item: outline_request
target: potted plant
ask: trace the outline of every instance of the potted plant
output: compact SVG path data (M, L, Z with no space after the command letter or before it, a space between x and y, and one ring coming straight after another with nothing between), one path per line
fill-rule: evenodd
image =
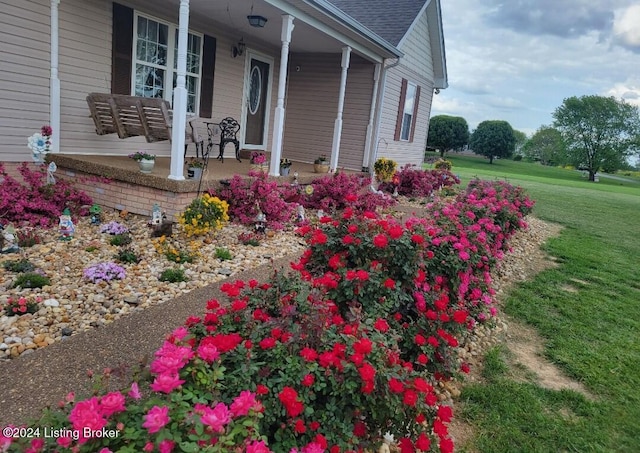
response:
M251 155L250 162L252 167L252 171L268 171L267 160L265 153L257 151L253 151Z
M204 166L204 161L197 159L193 158L188 161L187 167L187 177L190 179L201 179Z
M283 176L288 176L292 162L288 159L284 158L280 160L280 175Z
M314 160L314 171L317 173L326 173L329 171L329 167L328 160L326 155L323 154Z
M154 167L156 155L148 153L144 151L137 151L137 152L129 155L128 157L138 162L139 167L141 172L147 174L151 173Z

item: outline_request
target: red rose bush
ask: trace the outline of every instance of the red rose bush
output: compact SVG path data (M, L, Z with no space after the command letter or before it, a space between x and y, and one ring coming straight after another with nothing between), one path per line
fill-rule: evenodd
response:
M77 402L70 398L63 411L55 411L35 425L63 426L79 432L88 427L87 435L76 438L13 440L0 438L13 451L138 451L287 452L294 453L374 451L385 433L394 435L401 452L454 451L447 426L453 415L450 407L441 403L435 390L439 382L469 368L456 357L456 348L477 323L486 322L495 314L490 272L507 247L508 239L521 227L533 204L520 190L504 183L472 182L466 192L447 202L436 201L428 206L429 216L401 221L366 211L360 215L348 207L335 216L298 229L309 247L289 273L276 273L267 283L238 281L221 285L227 300L208 300L203 316L194 316L168 336L150 366L151 380L135 382L127 393L114 392ZM117 430L118 437L100 437L95 433L105 429Z

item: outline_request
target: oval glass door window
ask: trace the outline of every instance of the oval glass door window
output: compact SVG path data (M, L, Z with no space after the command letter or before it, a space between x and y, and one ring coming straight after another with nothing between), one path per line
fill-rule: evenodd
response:
M250 78L249 106L250 114L255 115L260 105L262 85L262 76L259 67L255 66L251 69Z

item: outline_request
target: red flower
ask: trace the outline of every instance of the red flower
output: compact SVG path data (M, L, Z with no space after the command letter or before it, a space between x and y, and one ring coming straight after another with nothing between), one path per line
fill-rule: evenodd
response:
M302 433L301 434L306 432L306 428L304 423L301 419L297 419L294 426L294 430L298 433Z
M416 334L414 338L414 341L416 345L421 346L425 345L427 341L422 335L418 334Z
M232 302L231 307L232 311L237 312L242 310L246 308L247 306L247 301L237 299Z
M352 224L347 227L347 231L352 234L356 233L358 230L358 226Z
M427 435L423 432L419 436L416 442L416 447L418 450L425 451L429 451L431 447L431 442Z
M372 341L367 338L363 338L358 341L354 343L353 347L355 352L359 354L366 355L370 353L371 353L373 344Z
M470 372L470 368L469 364L465 363L462 363L461 366L461 371L465 373L469 373Z
M366 430L366 425L362 422L359 421L355 423L353 431L353 434L358 437L364 437L366 434L367 428Z
M400 438L402 439L399 439L400 452L403 453L415 453L415 449L410 439L404 438Z
M384 285L386 288L393 289L395 288L395 281L393 280L394 279L388 278L384 281Z
M314 384L315 380L314 376L311 374L306 374L302 380L302 385L306 387L310 387Z
M394 378L393 378L389 380L389 387L391 392L394 393L402 393L404 390L404 386L402 382Z
M294 388L288 387L284 387L284 389L279 393L278 397L282 404L284 405L288 415L291 417L297 417L304 410L304 406L301 401L298 400L298 395Z
M419 245L424 243L424 237L420 235L416 234L413 234L411 238L412 242L416 243L414 244L419 244Z
M392 239L396 239L400 238L403 234L403 228L400 226L396 225L389 228L388 232L390 236Z
M388 240L386 236L383 234L376 234L378 235L374 236L373 241L374 246L381 248L385 248L388 244Z
M454 322L461 324L463 324L466 322L468 314L467 311L463 310L458 310L454 312L453 318Z
M429 360L428 357L424 354L419 354L417 358L418 363L419 363L423 365L427 364Z
M364 381L373 381L376 372L374 367L370 364L368 363L364 363L359 369L359 373L361 377Z
M452 439L448 438L442 438L440 441L439 445L440 451L442 453L452 453L454 450L454 443Z
M363 281L367 281L369 278L369 273L366 271L361 269L356 271L356 275L359 280Z
M314 362L318 357L318 353L313 349L306 347L300 351L300 356L304 358L306 362Z
M276 346L276 339L275 339L271 337L266 337L268 338L265 338L259 342L259 346L264 350L270 349Z
M383 333L387 332L389 330L389 326L386 320L382 318L378 318L374 324L374 328L379 331Z
M359 366L364 362L364 355L360 354L353 354L349 358L354 365Z
M261 395L265 395L269 393L269 389L265 386L261 384L258 384L256 388L256 394Z
M353 243L354 241L354 240L353 236L349 235L345 235L342 239L342 243L345 245L349 245Z
M313 422L310 422L309 426L311 430L315 431L320 428L320 423L316 421L311 421Z
M442 421L446 423L451 421L453 414L452 408L449 406L440 406L437 411L437 415Z
M403 403L409 406L414 406L417 402L418 398L418 394L414 391L410 389L406 389L404 392L403 399Z
M433 390L433 388L425 379L418 377L416 378L415 378L413 382L413 386L417 391L421 393L425 393L429 392Z

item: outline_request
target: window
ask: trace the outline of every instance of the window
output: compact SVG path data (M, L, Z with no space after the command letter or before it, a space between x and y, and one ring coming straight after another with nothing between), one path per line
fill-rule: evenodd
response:
M140 14L136 14L133 49L133 65L132 90L134 95L148 97L162 98L172 102L173 98L173 89L177 83L177 52L178 30L175 25L160 22ZM187 47L186 83L187 97L187 112L192 113L197 113L201 79L203 37L189 32Z
M399 108L394 140L399 141L406 141L413 142L416 122L416 118L420 94L420 87L403 78L401 87Z
M401 140L409 140L413 122L414 108L416 89L416 85L409 83L407 87L402 117L402 121L400 137Z

